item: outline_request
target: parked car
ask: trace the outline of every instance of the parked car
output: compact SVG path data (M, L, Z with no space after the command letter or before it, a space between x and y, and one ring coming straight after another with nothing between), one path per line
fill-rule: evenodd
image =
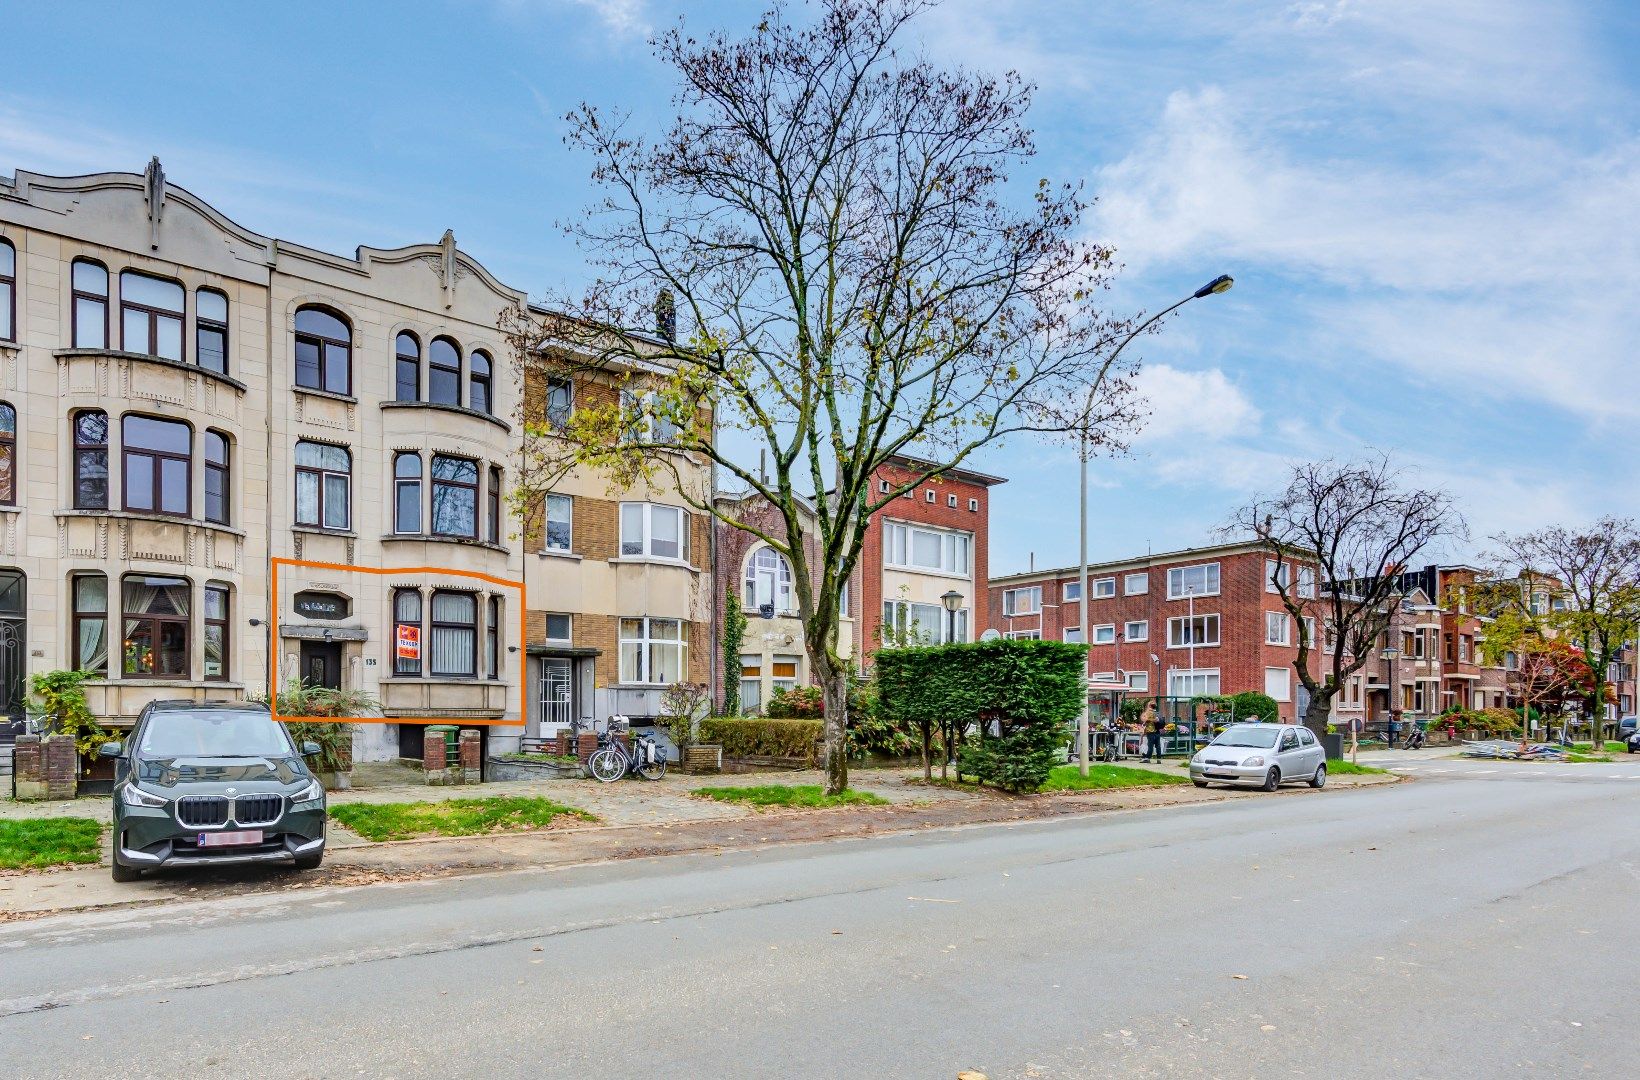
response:
M1303 726L1259 723L1238 723L1228 727L1191 758L1189 769L1192 781L1200 788L1216 783L1256 786L1274 792L1282 783L1305 782L1316 788L1324 787L1327 774L1325 752L1313 733Z
M1619 721L1616 738L1626 742L1630 742L1630 748L1633 749L1632 737L1640 732L1640 717L1630 715L1623 717Z
M1632 753L1640 752L1640 729L1631 729L1623 738L1629 752Z
M145 707L124 743L110 742L100 748L100 756L115 759L112 872L115 881L135 881L148 869L278 862L306 870L320 866L325 848L326 794L303 760L303 753L317 753L320 747L308 742L298 749L285 726L273 720L266 705L161 701Z

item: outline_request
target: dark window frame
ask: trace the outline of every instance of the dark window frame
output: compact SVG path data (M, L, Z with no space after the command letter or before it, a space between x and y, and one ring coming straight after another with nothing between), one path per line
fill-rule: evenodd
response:
M144 680L151 679L190 679L192 671L192 609L191 584L187 578L170 575L128 574L120 577L120 599L122 634L122 647L120 671L122 679ZM188 585L190 592L190 614L182 616L127 612L125 584L128 577L153 578L176 581ZM149 672L133 672L127 670L123 645L134 638L131 625L133 623L150 624L149 639L154 645L154 670ZM181 625L183 629L183 661L181 671L157 671L159 651L156 644L162 640L162 625Z
M97 260L86 258L76 258L71 262L70 273L71 295L71 340L74 348L95 348L108 349L110 340L109 314L110 302L111 275L106 265ZM81 342L79 311L81 299L100 305L102 316L102 341L100 345L86 345ZM102 271L104 278L103 292L99 294L82 291L73 284L75 267L81 264L92 266Z
M5 401L0 401L0 416L9 413L9 431L4 429L6 425L0 424L0 459L6 459L10 466L0 464L0 477L9 472L10 492L0 490L0 506L15 506L17 502L16 494L18 483L16 435L17 413L14 406Z
M295 524L305 527L322 529L333 532L351 532L353 523L351 513L351 468L353 457L351 448L309 439L298 439L296 449L304 443L341 450L348 455L348 468L346 473L317 466L292 465L298 488L302 474L313 475L316 479L316 521L301 520L300 499L297 495L293 508L293 520ZM341 476L347 480L347 523L342 526L326 525L326 477ZM296 453L293 448L293 462Z
M122 473L121 482L122 493L121 508L127 512L153 513L186 518L192 516L192 456L195 432L192 426L183 421L137 413L128 413L121 416L120 444ZM126 433L126 422L134 418L181 427L187 430L189 451L185 454L139 447L133 449ZM180 461L185 469L185 506L182 511L164 510L163 461ZM150 507L132 506L131 501L131 485L133 474L130 464L132 457L144 457L152 460L150 479L152 503Z
M487 666L488 678L492 681L500 681L500 638L501 616L501 598L493 594L487 598L486 627Z
M229 324L226 318L231 318L231 302L224 291L210 287L200 287L195 289L195 364L205 369L227 376L230 366ZM202 334L208 330L221 333L221 369L207 366L202 362L205 352L201 343ZM210 319L200 314L198 301L201 294L210 294L222 299L225 310L230 314L223 320Z
M298 329L293 334L294 343L298 346L305 341L314 345L317 350L317 382L312 384L302 382L300 376L300 366L295 364L295 358L293 353L293 383L299 387L352 396L352 339L353 327L351 321L340 312L320 304L308 304L297 309L294 318L299 321L303 312L310 311L321 313L337 320L347 331L347 338L335 338L315 331ZM339 345L345 350L346 360L345 368L346 378L345 386L339 390L327 384L327 345Z
M543 419L546 424L561 431L567 427L575 407L575 385L572 379L554 376L547 378L543 401ZM554 391L561 387L565 392L565 400L562 406L555 409L553 399Z
M420 632L424 628L426 600L420 589L400 587L392 591L392 605L393 628L388 645L392 651L392 669L394 677L420 677L423 670L423 661L426 651L426 642ZM398 628L412 625L417 627L421 656L414 660L399 657L397 653ZM400 599L412 595L416 601L416 615L414 621L400 615Z
M207 429L202 440L203 444L202 454L205 485L203 515L204 520L224 525L231 525L231 474L232 440L226 433L215 429ZM213 478L220 478L221 516L213 516L211 484ZM220 441L222 452L221 461L213 460L211 447L213 439Z
M231 589L225 585L209 583L204 586L204 602L202 608L203 637L202 642L202 659L209 656L207 645L213 627L219 629L221 634L221 672L214 676L202 670L202 678L207 681L229 681L230 657ZM213 593L221 595L223 616L219 619L210 618L210 601Z
M399 451L394 454L393 467L393 532L403 535L421 535L424 504L422 488L425 466L420 453L412 451ZM404 528L400 517L401 501L401 489L414 486L416 493L415 503L416 517L413 528ZM417 464L414 478L399 473L400 461L412 460Z
M467 358L468 378L468 388L467 399L469 408L489 415L493 414L493 362L487 352L481 349L473 349ZM478 389L482 387L483 405L478 404ZM478 373L480 362L483 366L483 374Z
M502 470L499 466L491 465L488 471L488 488L486 495L488 520L487 525L487 538L490 543L499 545L501 541L502 502L501 497L503 478Z
M473 459L447 454L433 454L429 468L430 492L431 497L428 530L429 535L446 536L470 539L478 539L479 533L480 500L479 494L480 463ZM439 492L441 488L455 488L471 492L472 517L470 530L463 532L448 531L441 528L436 509L439 503ZM437 474L437 466L440 461L458 462L473 467L473 482L440 479Z
M412 332L405 330L398 333L395 337L395 400L417 402L421 401L421 347L419 338ZM406 364L413 373L413 377L410 397L404 396ZM414 347L414 352L406 352L402 349L407 339Z
M111 599L108 586L108 576L101 572L78 572L69 575L72 647L76 670L88 670L99 674L103 678L107 678L111 641L109 634ZM104 655L100 669L89 666L88 659L81 654L81 622L99 619L103 623ZM99 612L86 611L80 607L78 593L78 583L86 579L102 579L104 586L103 610ZM122 586L122 605L123 609L123 590Z
M183 363L188 362L188 351L186 347L186 323L187 289L181 281L128 268L120 270L121 350ZM175 285L181 291L182 309L175 311L127 300L125 279L129 276ZM125 340L126 326L126 314L128 310L147 315L148 349L135 349ZM176 320L179 357L165 357L157 351L159 322L162 318Z
M106 510L109 506L109 418L106 410L96 409L75 411L70 417L73 430L74 504L75 509L95 509ZM87 457L99 453L102 459L102 497L99 503L83 502L81 493L82 469ZM82 419L91 416L101 416L103 421L103 439L97 443L82 442L80 424Z
M479 677L478 660L480 624L479 597L477 593L448 589L434 589L430 595L426 615L427 635L423 650L428 659L427 672L431 678L474 679ZM471 634L471 646L465 671L437 671L432 668L432 646L438 629L463 630ZM439 621L436 616L437 599L442 595L459 596L465 597L471 601L473 612L471 622Z
M18 340L18 332L16 306L17 288L17 254L15 246L4 238L0 236L0 245L11 252L11 269L10 274L0 271L0 289L6 290L5 302L0 305L0 313L6 314L8 331L0 334L0 340L13 341Z
M454 340L446 336L441 335L430 340L428 352L427 403L459 407L463 404L462 386L463 378L462 373L463 363L461 347ZM445 401L435 397L435 372L450 373L454 396L454 401ZM447 345L454 354L454 367L439 362L439 345Z

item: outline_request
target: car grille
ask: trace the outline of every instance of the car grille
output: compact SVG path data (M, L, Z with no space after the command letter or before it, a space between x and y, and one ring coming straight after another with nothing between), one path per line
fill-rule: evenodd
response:
M1224 760L1204 759L1204 764L1208 766L1233 767L1240 765L1239 761Z
M278 819L282 810L283 796L276 794L262 794L238 797L234 806L234 818L238 825L251 826L270 824Z
M179 823L188 827L216 827L226 824L229 814L229 801L226 797L212 796L184 796L177 801L176 812Z

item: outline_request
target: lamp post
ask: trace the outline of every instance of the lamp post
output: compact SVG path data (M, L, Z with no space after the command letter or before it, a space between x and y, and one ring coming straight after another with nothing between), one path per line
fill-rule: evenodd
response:
M1089 650L1087 663L1084 669L1084 688L1081 711L1079 716L1077 741L1080 776L1089 775L1089 734L1090 720L1087 680L1091 665L1091 652L1088 585L1089 570L1087 546L1088 492L1088 465L1090 453L1087 429L1084 422L1079 441L1080 472L1079 525L1080 556L1079 595L1081 641ZM1192 293L1145 320L1118 344L1110 359L1112 364L1125 346L1150 326L1191 300L1226 292L1234 285L1230 275L1220 275ZM1097 381L1089 388L1084 418L1091 415L1094 397L1100 387Z
M1396 662L1401 653L1397 647L1391 646L1381 650L1381 656L1388 664L1386 675L1386 702L1388 717L1386 721L1386 745L1392 749L1392 727L1396 710L1394 698L1397 687L1396 680ZM1352 763L1356 762L1356 746L1352 743Z
M956 615L960 608L965 597L954 589L948 591L940 597L948 616L947 622L948 624L947 643L954 643L956 639Z

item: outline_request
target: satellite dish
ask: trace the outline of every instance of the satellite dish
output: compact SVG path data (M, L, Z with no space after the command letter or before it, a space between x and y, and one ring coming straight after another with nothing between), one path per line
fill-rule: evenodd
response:
M1000 632L994 628L989 628L980 635L979 641L992 641L999 640L1001 636Z

